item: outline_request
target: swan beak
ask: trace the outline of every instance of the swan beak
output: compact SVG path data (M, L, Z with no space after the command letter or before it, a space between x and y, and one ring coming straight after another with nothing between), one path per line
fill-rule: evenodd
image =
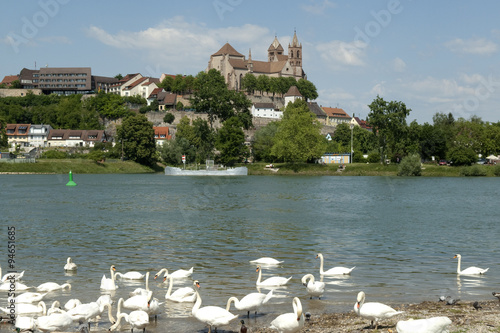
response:
M360 306L360 303L358 302L357 301L356 306L359 310Z
M164 283L167 279L166 275L163 280Z
M159 275L155 275L154 278L156 280L158 276Z
M453 259L457 258L456 254L453 258Z
M300 317L297 317L297 321L300 321Z

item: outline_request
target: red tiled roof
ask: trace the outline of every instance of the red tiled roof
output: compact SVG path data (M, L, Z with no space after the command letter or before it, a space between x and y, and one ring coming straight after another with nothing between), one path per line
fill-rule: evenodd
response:
M226 54L234 56L243 57L244 57L242 54L237 51L228 43L226 43L220 50L211 55L214 56L222 55Z
M9 76L5 76L3 80L0 83L1 84L11 85L13 81L19 80L19 77L16 75L7 75Z
M323 111L327 114L328 117L345 118L351 118L343 109L339 108L326 107L322 107Z
M173 137L169 134L169 127L153 127L155 135L155 140L169 140ZM163 135L164 137L161 136Z

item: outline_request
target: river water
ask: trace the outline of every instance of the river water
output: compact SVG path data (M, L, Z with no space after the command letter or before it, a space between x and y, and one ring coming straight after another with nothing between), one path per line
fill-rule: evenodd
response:
M279 314L292 311L292 297L299 296L305 310L314 314L351 311L359 291L364 290L368 301L378 301L393 305L439 299L439 295L449 295L467 301L490 299L500 283L498 200L500 196L500 178L309 177L265 176L230 177L171 177L157 175L74 175L77 187L67 187L68 175L0 175L1 193L0 210L2 249L0 263L5 275L7 267L7 227L15 227L15 270L25 270L24 285L35 286L48 281L71 284L71 290L52 292L43 299L49 304L58 299L62 305L71 297L86 302L95 301L101 294L99 287L103 273L109 278L109 266L115 264L118 272L137 271L151 273L149 286L161 303L162 314L146 330L152 332L199 332L205 326L191 316L191 304L175 304L164 300L168 285L151 277L163 267L171 270L195 268L192 278L178 281L174 287L191 286L194 278L200 281L203 305L225 306L229 296L241 297L256 290L256 267L248 261L262 257L271 257L285 261L278 267L263 267L263 277L277 275L292 278L287 287L274 290L274 296L258 316L247 319L232 306L232 312L241 315L248 326L267 326ZM356 267L350 276L322 278L328 284L323 298L310 300L300 279L309 272L320 280L318 252L325 256L325 270L334 266ZM457 262L453 255L462 254L462 269L469 266L490 267L486 275L475 277L456 276ZM118 281L119 289L111 294L115 301L145 283ZM69 255L78 266L77 274L64 273L63 267ZM92 330L106 331L110 325L105 316ZM222 329L237 331L239 319L235 321ZM6 307L6 292L1 292L0 303ZM9 325L0 325L0 331L8 331Z

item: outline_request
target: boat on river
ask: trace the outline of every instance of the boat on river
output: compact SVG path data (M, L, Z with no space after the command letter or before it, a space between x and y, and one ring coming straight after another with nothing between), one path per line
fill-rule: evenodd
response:
M165 166L165 175L172 176L248 176L248 167L236 167L232 168L214 165L213 160L207 160L205 168L193 170L194 169L182 169L184 168Z

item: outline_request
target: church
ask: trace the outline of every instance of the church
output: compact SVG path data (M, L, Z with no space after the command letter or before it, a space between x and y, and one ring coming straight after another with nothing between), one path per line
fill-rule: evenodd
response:
M288 54L284 54L284 49L276 37L268 49L268 61L263 61L253 60L251 56L251 51L249 51L248 59L243 55L237 51L227 42L219 51L211 55L207 70L213 69L217 69L224 77L229 89L240 90L243 77L248 73L254 74L255 76L266 75L270 77L293 77L297 80L301 78L306 78L306 75L302 68L302 46L299 42L295 32L292 41L288 46Z

